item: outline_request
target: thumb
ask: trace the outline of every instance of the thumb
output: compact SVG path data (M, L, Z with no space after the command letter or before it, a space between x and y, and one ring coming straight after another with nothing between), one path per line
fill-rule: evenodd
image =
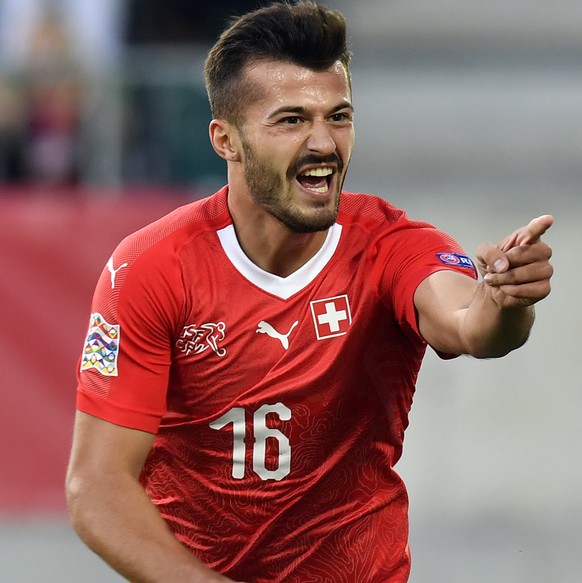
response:
M499 246L492 243L483 243L478 246L476 254L478 262L479 269L482 275L489 273L503 273L509 269L509 261L504 250L499 248Z
M541 237L553 224L554 220L552 215L543 215L533 219L525 226L518 229L508 237L501 242L500 247L502 251L507 251L516 246L536 243Z

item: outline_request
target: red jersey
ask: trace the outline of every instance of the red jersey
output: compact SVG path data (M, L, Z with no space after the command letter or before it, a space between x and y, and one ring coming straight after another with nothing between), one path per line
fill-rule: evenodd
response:
M454 240L428 224L410 221L404 212L373 196L343 193L338 218L320 251L298 271L284 278L260 270L240 249L228 209L226 187L209 198L186 205L125 239L113 253L97 285L88 335L79 368L78 409L111 422L157 434L142 474L144 487L177 538L210 567L232 578L256 583L301 582L405 583L409 574L407 495L403 482L393 468L400 456L417 376L426 345L417 328L413 296L418 284L436 270L453 269L474 277L474 266Z

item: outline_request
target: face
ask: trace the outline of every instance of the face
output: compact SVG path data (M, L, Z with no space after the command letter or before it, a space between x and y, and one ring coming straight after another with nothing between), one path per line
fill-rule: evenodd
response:
M294 232L316 232L329 228L336 220L341 190L354 144L353 113L350 89L346 72L340 62L324 72L316 72L293 64L280 62L259 62L246 73L260 89L260 98L249 105L244 112L244 120L240 126L243 171L248 192L255 202Z

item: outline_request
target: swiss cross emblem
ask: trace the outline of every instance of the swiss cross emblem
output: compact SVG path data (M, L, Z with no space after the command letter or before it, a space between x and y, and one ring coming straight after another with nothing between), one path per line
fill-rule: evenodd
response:
M345 335L350 327L352 320L351 312L349 302L347 295L343 295L320 300L311 301L310 305L317 337L318 340Z

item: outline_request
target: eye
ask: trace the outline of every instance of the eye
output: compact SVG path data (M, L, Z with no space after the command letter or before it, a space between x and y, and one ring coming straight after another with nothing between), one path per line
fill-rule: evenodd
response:
M282 118L279 123L290 125L298 125L302 121L300 117L296 116L287 116L289 117Z
M332 122L341 122L350 121L352 120L352 116L351 112L341 112L335 113L329 117Z

